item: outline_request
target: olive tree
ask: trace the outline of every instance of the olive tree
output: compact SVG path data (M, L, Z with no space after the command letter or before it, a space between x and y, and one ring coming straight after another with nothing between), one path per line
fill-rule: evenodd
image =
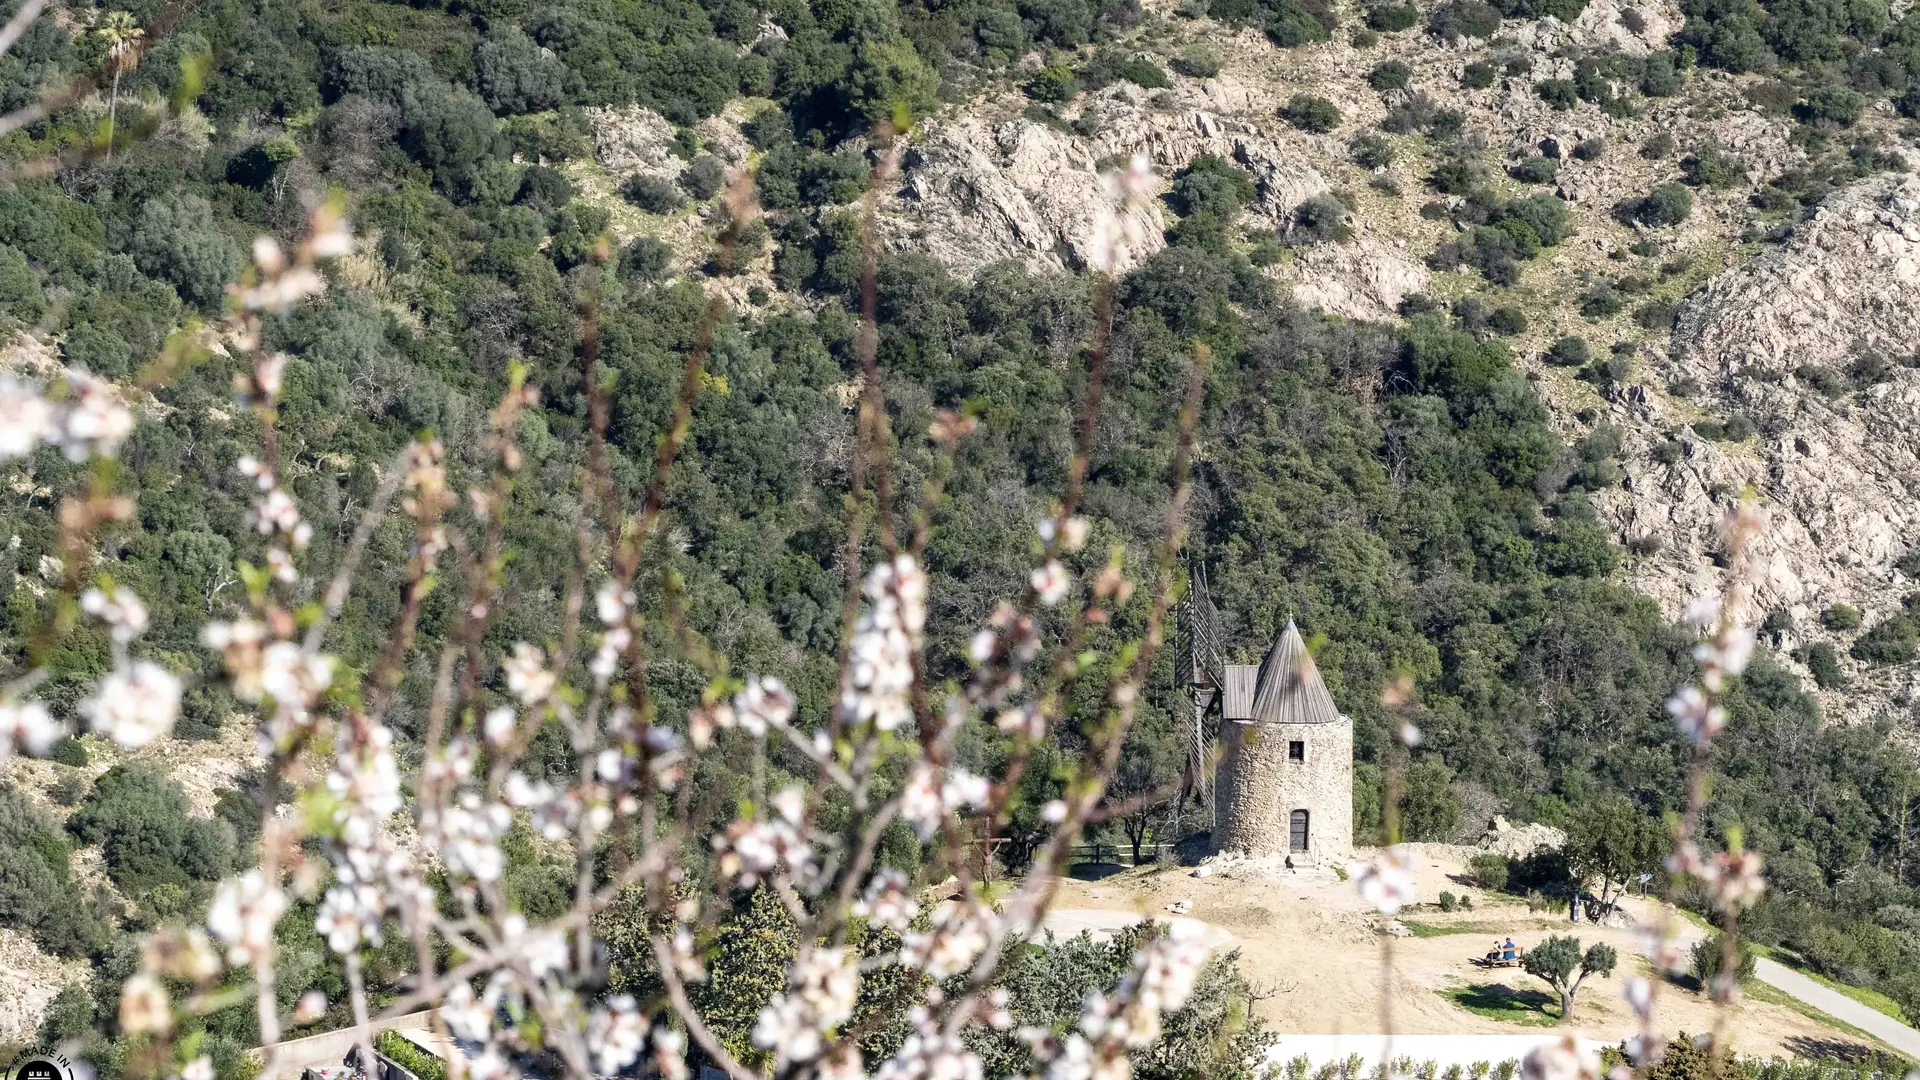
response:
M1561 1002L1561 1024L1570 1023L1574 1013L1576 993L1589 974L1610 975L1617 963L1617 954L1613 947L1605 943L1596 943L1582 952L1580 939L1569 936L1557 935L1527 952L1523 964L1525 972L1546 981L1559 995Z

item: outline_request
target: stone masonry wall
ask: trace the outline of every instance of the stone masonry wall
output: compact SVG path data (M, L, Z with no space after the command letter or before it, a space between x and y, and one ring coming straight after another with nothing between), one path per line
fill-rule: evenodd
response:
M1290 812L1300 808L1309 812L1308 862L1322 866L1347 859L1352 848L1352 723L1344 717L1341 722L1326 724L1246 724L1229 721L1223 725L1223 758L1217 771L1215 849L1257 855L1284 855L1290 851ZM1287 758L1290 741L1305 742L1305 762L1293 762Z

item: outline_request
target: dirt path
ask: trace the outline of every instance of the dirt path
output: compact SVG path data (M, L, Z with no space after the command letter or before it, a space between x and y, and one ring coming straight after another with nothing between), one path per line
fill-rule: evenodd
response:
M1240 968L1261 994L1254 1008L1277 1034L1365 1041L1383 1030L1383 1004L1391 1011L1391 1030L1417 1036L1458 1037L1460 1045L1485 1046L1467 1060L1486 1060L1515 1038L1554 1033L1559 1009L1543 983L1515 969L1485 970L1477 961L1493 940L1509 937L1530 949L1556 933L1613 944L1622 962L1612 978L1591 978L1580 992L1573 1031L1584 1038L1615 1045L1636 1031L1639 1023L1620 995L1623 976L1648 974L1638 934L1630 928L1571 926L1563 910L1532 912L1514 898L1484 892L1464 882L1462 858L1457 849L1416 846L1418 908L1400 916L1410 934L1392 939L1392 970L1382 969L1382 919L1362 903L1353 885L1326 871L1238 878L1220 872L1196 879L1191 869L1169 865L1131 870L1100 881L1064 881L1048 925L1061 934L1109 928L1126 917L1168 919L1170 905L1227 935L1216 947L1238 951ZM1846 1013L1823 998L1807 1003L1859 1030L1846 1032L1783 1001L1747 997L1730 1025L1736 1051L1755 1057L1809 1057L1866 1048L1866 1032L1899 1049L1909 1045L1881 1035L1890 1021L1882 1015L1856 1019L1857 1002ZM1719 1010L1704 996L1670 984L1656 998L1656 1024L1663 1031L1695 1034L1713 1029ZM1441 913L1435 902L1443 889L1472 900L1472 908ZM1642 921L1659 917L1655 905L1635 899L1628 905ZM1784 992L1804 1001L1797 985Z
M1797 999L1874 1036L1901 1053L1920 1061L1920 1032L1872 1008L1827 987L1773 960L1763 957L1756 960L1755 975L1763 981Z

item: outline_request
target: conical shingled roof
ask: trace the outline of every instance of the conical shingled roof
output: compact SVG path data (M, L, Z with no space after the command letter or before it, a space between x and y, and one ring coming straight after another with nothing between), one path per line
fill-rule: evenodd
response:
M1252 721L1258 723L1319 724L1338 722L1342 717L1323 681L1296 625L1290 618L1262 664L1249 713Z

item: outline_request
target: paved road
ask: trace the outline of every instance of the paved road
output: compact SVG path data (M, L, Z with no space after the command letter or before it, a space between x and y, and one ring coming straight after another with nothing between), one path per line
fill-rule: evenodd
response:
M1870 1034L1908 1057L1920 1059L1920 1032L1899 1022L1876 1010L1829 988L1775 961L1763 957L1756 960L1755 974L1758 978L1797 999Z

